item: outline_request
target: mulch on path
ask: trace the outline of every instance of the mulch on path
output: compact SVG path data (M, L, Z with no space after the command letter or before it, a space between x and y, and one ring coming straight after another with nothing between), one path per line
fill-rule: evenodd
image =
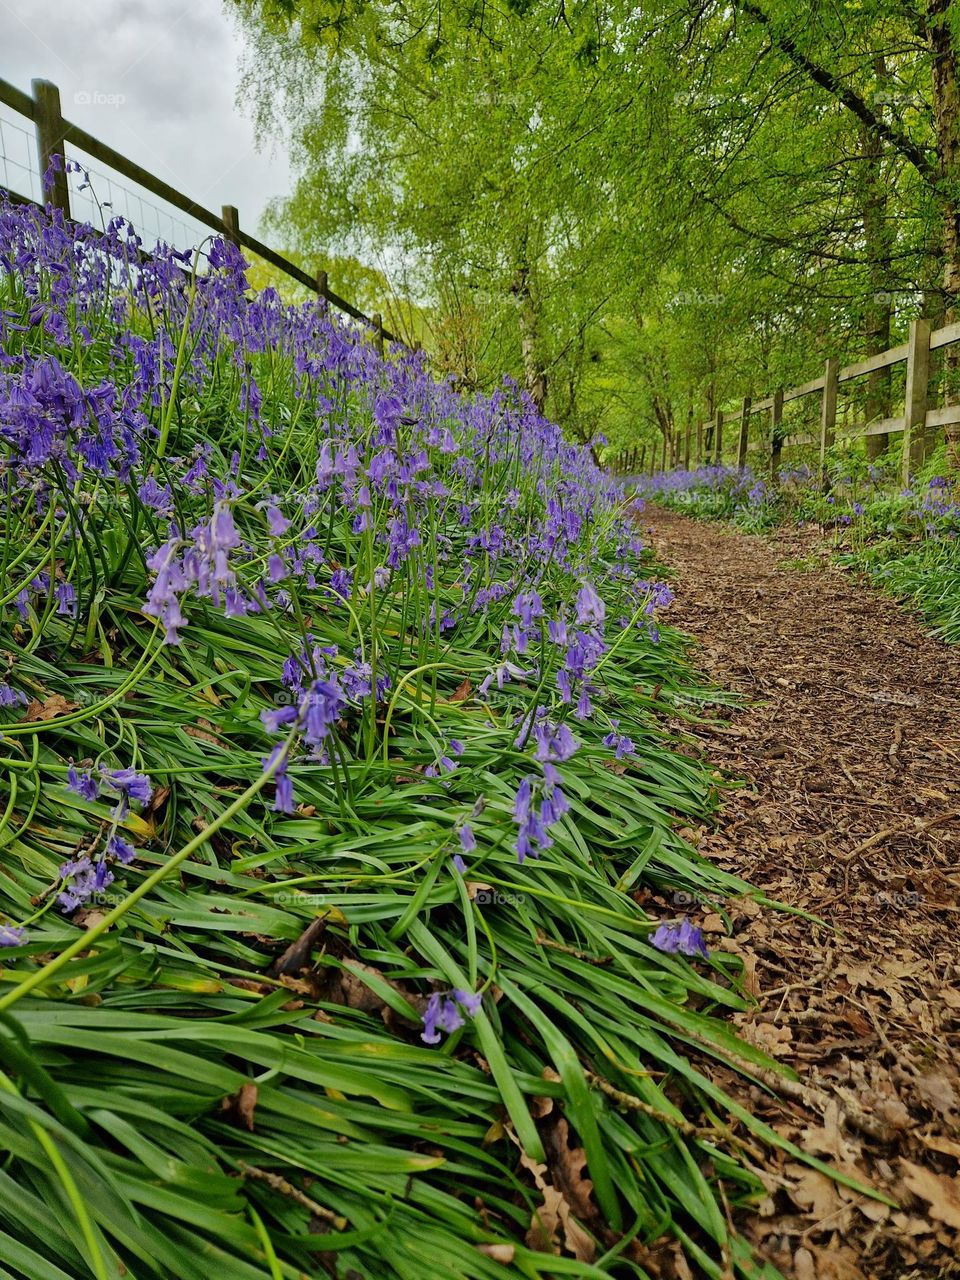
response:
M821 918L825 925L745 904L728 939L708 904L690 913L714 933L713 944L740 953L758 1008L738 1019L740 1033L795 1069L802 1081L779 1100L715 1067L715 1078L799 1146L888 1194L898 1209L866 1199L786 1157L770 1165L770 1200L743 1227L784 1274L802 1280L913 1280L960 1275L960 670L960 651L931 639L903 608L829 563L827 553L807 534L752 535L650 508L641 517L658 556L668 567L678 597L670 620L697 639L701 664L718 685L744 696L740 708L711 707L708 722L692 730L701 752L723 772L747 781L745 788L727 793L719 826L688 833L704 855L788 905Z

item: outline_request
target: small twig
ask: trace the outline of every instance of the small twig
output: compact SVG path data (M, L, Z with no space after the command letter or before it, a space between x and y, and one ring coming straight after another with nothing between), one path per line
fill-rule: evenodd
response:
M315 1216L330 1223L339 1230L344 1230L348 1224L347 1219L334 1213L308 1196L281 1176L255 1166L250 1165L241 1160L237 1164L244 1177L264 1183L279 1193L292 1199L308 1210Z
M585 1072L587 1080L619 1105L629 1110L641 1113L670 1127L674 1128L685 1136L715 1139L720 1136L732 1140L734 1135L728 1126L713 1126L699 1127L682 1117L676 1117L661 1111L634 1095L618 1089L608 1081L591 1071Z
M848 893L850 864L859 856L892 835L910 832L921 834L952 820L960 817L960 811L952 811L928 820L918 825L914 825L911 819L882 829L847 853L838 855L838 860L846 864L844 872L844 893Z
M597 966L604 966L613 962L613 955L597 957L568 945L557 942L538 932L536 938L537 945L554 949L590 964Z
M888 757L892 765L897 768L901 767L897 756L903 740L903 728L901 724L897 723L894 729L894 738L888 752Z

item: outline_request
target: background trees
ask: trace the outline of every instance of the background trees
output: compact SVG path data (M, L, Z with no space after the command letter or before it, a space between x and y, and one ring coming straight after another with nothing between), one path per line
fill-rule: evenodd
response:
M583 439L601 430L614 442L647 441L751 386L759 392L816 374L822 350L867 354L895 341L917 313L943 323L960 315L960 103L956 82L957 12L943 0L875 0L833 7L790 0L689 0L682 4L567 3L406 0L233 0L252 42L247 81L263 125L291 129L299 179L291 198L272 210L273 230L304 254L322 248L368 262L380 271L389 292L414 304L423 336L442 366L465 386L488 386L509 369L547 410ZM868 418L888 416L891 391L881 371L861 393Z

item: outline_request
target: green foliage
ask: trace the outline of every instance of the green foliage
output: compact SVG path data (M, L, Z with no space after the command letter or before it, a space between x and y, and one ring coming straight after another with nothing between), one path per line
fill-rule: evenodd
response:
M508 368L538 395L545 385L552 413L582 440L601 432L618 448L654 442L715 410L816 376L826 355L855 359L901 340L913 315L944 316L955 305L960 268L948 234L960 185L960 107L953 83L955 22L883 0L831 10L779 0L689 6L522 2L499 9L465 0L444 6L305 0L279 8L268 0L234 0L252 45L247 85L267 128L290 122L301 180L293 196L273 210L277 231L303 245L332 236L362 259L374 255L430 315L429 347L464 386L492 386ZM885 374L856 391L861 416L889 417L892 391ZM950 75L932 76L934 56Z
M865 571L876 585L905 601L947 642L960 644L960 494L944 475L945 450L937 450L907 488L899 488L894 480L900 464L896 451L869 464L864 455L837 448L828 459L828 484L822 485L807 467L782 470L776 487L757 481L748 470L712 466L643 476L635 483L639 496L693 517L726 520L749 532L761 532L783 524L816 529L825 537L827 551L839 564ZM784 562L784 566L802 570L821 567L817 556Z
M469 403L430 383L416 357L396 351L383 360L358 336L329 326L322 313L252 297L227 245L205 275L185 280L176 261L132 271L95 269L102 244L19 211L1 224L18 243L20 272L0 275L8 380L4 467L0 809L0 1144L0 1270L36 1280L248 1280L332 1274L383 1280L493 1280L504 1275L646 1280L630 1246L673 1236L704 1277L760 1274L729 1214L766 1194L743 1152L744 1133L820 1167L712 1082L709 1060L741 1072L785 1070L731 1032L724 1015L747 1005L735 957L721 950L697 963L651 944L654 928L707 899L718 906L750 890L691 849L678 829L709 818L718 799L710 767L684 754L663 722L712 697L687 663L684 638L652 617L663 594L625 516L622 492L514 395ZM541 857L517 858L522 780L546 787L548 769L517 728L548 715L576 735L574 754L554 757L568 808L551 819ZM555 677L568 648L543 636L547 619L588 628L607 618L606 644L589 669L591 707L575 716ZM205 557L216 533L224 559L204 569L248 603L180 584L180 640L164 644L154 596L172 557ZM357 656L370 664L368 693L342 703L318 751L304 720L320 679L356 677ZM134 846L108 886L79 907L60 900L77 860L99 858L115 834ZM133 812L84 791L70 768L146 773L154 790ZM496 687L505 636L533 589L544 613L528 645L539 662ZM440 1044L423 1043L428 999L454 989L479 997L477 1012ZM567 1201L577 1230L543 1236L544 1181ZM412 478L360 500L353 472L398 474L398 449ZM389 569L384 561L401 512L419 536ZM279 757L268 722L296 705ZM467 821L475 841L465 873L452 859ZM37 296L45 299L47 325L26 323ZM281 800L281 759L295 795ZM331 487L334 461L351 482ZM496 555L495 525L512 553Z

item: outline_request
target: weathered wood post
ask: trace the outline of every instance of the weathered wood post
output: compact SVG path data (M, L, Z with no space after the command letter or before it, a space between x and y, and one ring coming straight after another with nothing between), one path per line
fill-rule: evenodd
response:
M44 200L63 213L65 219L70 217L69 187L67 179L64 145L64 124L62 116L59 88L51 82L43 79L33 79L31 84L35 108L34 114L40 173L42 182L52 161L59 156L58 171L53 174L51 184L43 190Z
M221 215L224 226L224 237L239 249L240 245L239 236L239 215L236 207L229 205L223 205Z
M929 344L931 328L929 320L921 318L911 322L909 336L905 391L904 424L902 455L902 479L905 486L909 483L911 469L922 462L929 376L930 349Z
M770 454L771 466L771 479L775 484L778 479L779 470L781 463L783 438L782 437L783 389L779 387L774 393L771 414L771 450Z
M714 411L714 392L712 386L707 389L706 404L706 421L697 423L697 465L701 465L709 457L712 441L712 422Z
M328 275L326 270L320 269L317 273L316 289L318 294L321 299L326 300L328 296Z
M378 312L374 314L372 318L374 330L374 344L378 354L382 357L384 353L384 340L382 314Z
M821 487L827 488L826 456L835 439L838 385L839 361L837 357L829 357L825 362L824 382L821 407L820 442L819 457L819 480Z
M745 396L742 403L738 448L737 467L742 470L746 466L749 432L749 423L752 402L750 396Z
M722 462L723 434L723 411L718 409L715 416L714 431L714 463L719 466Z

